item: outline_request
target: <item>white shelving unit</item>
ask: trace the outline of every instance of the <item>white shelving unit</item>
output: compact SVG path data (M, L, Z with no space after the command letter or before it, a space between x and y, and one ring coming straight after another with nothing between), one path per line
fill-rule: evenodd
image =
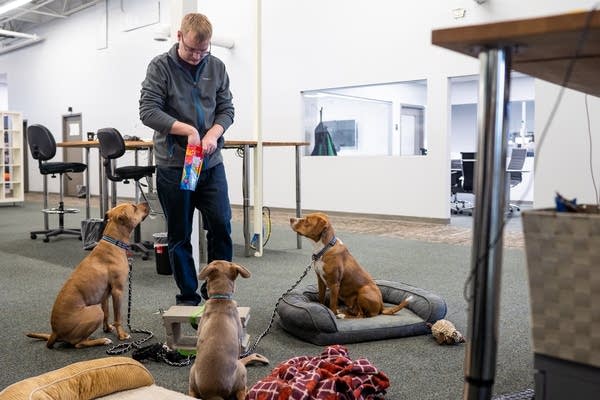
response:
M22 129L23 125L21 112L0 111L0 126L1 130L0 143L0 203L15 203L24 201L23 166L23 134Z

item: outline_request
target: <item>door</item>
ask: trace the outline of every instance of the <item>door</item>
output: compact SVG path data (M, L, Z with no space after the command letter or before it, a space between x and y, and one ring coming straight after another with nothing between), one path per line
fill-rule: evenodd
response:
M426 154L424 131L424 107L420 106L406 105L401 105L400 126L400 155L417 155Z
M81 114L69 114L67 115L63 115L62 120L63 141L82 141L82 119ZM83 186L83 174L79 173L75 173L73 174L69 174L70 179L66 178L66 173L63 177L64 191L65 196L78 196L80 190ZM78 162L83 163L83 152L81 148L63 148L63 162Z

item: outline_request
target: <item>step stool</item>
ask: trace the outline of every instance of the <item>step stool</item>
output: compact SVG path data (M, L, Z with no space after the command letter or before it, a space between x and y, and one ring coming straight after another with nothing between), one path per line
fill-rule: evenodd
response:
M191 322L194 317L196 324L200 324L201 315L195 316L199 307L183 306L171 306L168 310L164 312L162 316L164 325L166 330L167 344L171 349L190 351L195 351L197 344L197 331L193 329ZM250 317L250 307L237 307L243 329L242 352L246 351L249 344L250 338L246 331L247 324Z

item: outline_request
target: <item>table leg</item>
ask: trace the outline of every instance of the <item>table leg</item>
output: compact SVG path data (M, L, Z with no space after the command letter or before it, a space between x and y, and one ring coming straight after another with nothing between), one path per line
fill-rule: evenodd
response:
M90 183L90 171L89 158L90 150L89 146L85 146L85 162L87 166L85 172L86 195L86 219L90 220L90 190L91 192Z
M508 127L507 104L509 96L511 56L509 47L500 49L485 49L480 54L480 96L478 108L478 149L475 176L475 192L477 203L473 216L473 244L471 258L469 298L470 306L468 341L466 346L464 399L473 400L491 399L495 375L498 337L498 317L503 243L502 239L505 204L505 171L507 147L507 132Z
M99 159L99 176L100 180L99 184L100 206L100 218L103 219L105 214L108 210L108 184L106 175L103 164L103 159L100 153L98 157Z
M111 208L115 207L117 203L117 192L116 188L117 186L117 182L115 181L111 181ZM111 161L110 159L111 166L111 170L114 171L116 167L116 159L112 159Z
M299 145L295 145L295 166L296 188L296 217L299 218L301 217L301 170L300 166L301 158L301 149ZM297 248L300 249L302 248L302 238L300 234L297 234Z
M250 145L244 145L243 148L242 160L243 166L242 189L243 199L243 224L244 246L244 253L248 258L251 254L250 241L249 212L250 203L249 196L249 162L249 153Z

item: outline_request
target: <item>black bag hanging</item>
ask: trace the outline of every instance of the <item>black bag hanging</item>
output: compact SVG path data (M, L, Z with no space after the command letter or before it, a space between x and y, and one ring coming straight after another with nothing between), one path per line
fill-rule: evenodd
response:
M320 113L320 121L315 130L315 144L311 154L311 156L336 156L337 154L333 141L327 127L323 124L322 119L322 115L323 109L321 106Z

